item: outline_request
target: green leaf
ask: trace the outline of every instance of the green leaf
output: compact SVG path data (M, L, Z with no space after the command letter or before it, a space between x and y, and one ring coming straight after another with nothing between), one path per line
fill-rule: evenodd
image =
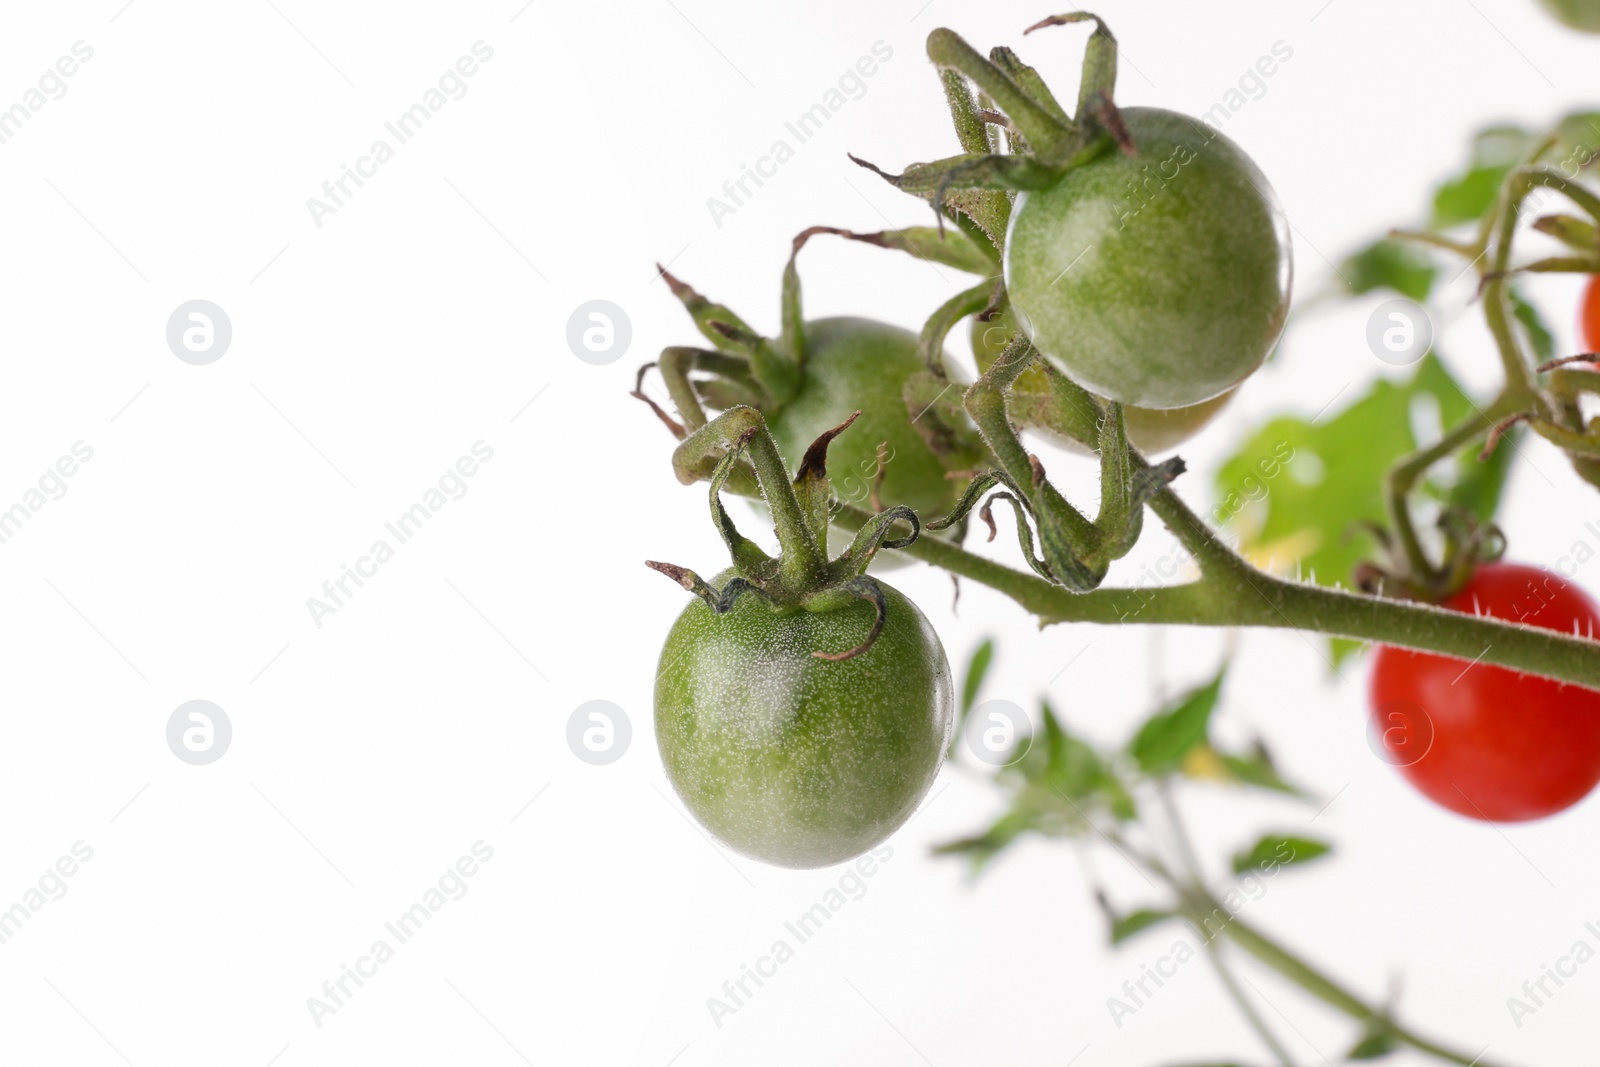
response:
M1222 762L1235 779L1244 784L1296 796L1306 796L1304 792L1281 777L1264 745L1258 740L1247 754L1241 755L1220 754Z
M1554 357L1555 353L1554 338L1537 308L1529 302L1517 289L1508 287L1507 292L1516 321L1522 326L1525 336L1532 347L1539 362L1544 362Z
M960 710L963 719L970 713L987 672L991 664L994 652L994 639L986 638L974 651L969 661L963 682Z
M1400 1045L1392 1030L1381 1025L1368 1030L1358 1042L1345 1055L1345 1059L1351 1061L1362 1061L1376 1059L1386 1056L1398 1050Z
M1366 642L1353 639L1338 637L1332 637L1328 641L1332 668L1336 671L1348 660L1362 652L1366 647Z
M1382 288L1391 289L1418 302L1426 300L1438 271L1426 253L1416 247L1392 240L1384 239L1375 242L1347 258L1340 266L1339 273L1346 282L1347 293L1356 295Z
M1517 444L1522 435L1520 426L1504 435L1500 444L1487 460L1480 460L1475 450L1458 457L1457 466L1460 473L1458 480L1450 489L1447 498L1449 504L1462 509L1485 521L1492 521L1498 509L1510 469L1517 452Z
M1507 164L1475 167L1443 184L1435 191L1432 207L1432 227L1442 229L1458 224L1477 221L1487 214L1494 203L1500 187L1511 167Z
M1019 837L1037 827L1026 811L1013 810L1005 814L987 830L978 835L938 845L933 850L934 855L960 855L967 859L972 873L978 874Z
M947 758L954 758L964 729L993 659L994 643L992 638L985 638L974 651L968 662L962 684L961 696L956 723L952 731L947 754Z
M1153 716L1144 723L1129 745L1129 752L1142 770L1152 775L1165 773L1177 768L1187 753L1206 739L1211 715L1219 698L1224 672L1220 672L1211 682L1187 694L1174 706Z
M1386 522L1382 479L1394 461L1418 448L1412 420L1413 407L1422 401L1435 405L1441 426L1449 427L1474 414L1476 405L1458 386L1437 356L1431 353L1420 362L1410 382L1376 380L1344 409L1309 421L1290 415L1270 420L1218 469L1214 480L1221 496L1212 517L1235 526L1241 551L1259 565L1271 564L1292 574L1296 563L1304 578L1328 585L1346 582L1354 565L1372 554L1373 540L1358 524ZM1463 502L1471 501L1480 520L1491 520L1499 499L1496 469L1482 470L1473 446L1456 465L1440 464L1433 473L1435 493L1442 498L1452 486L1460 485Z
M1252 870L1266 870L1313 861L1331 852L1331 846L1317 840L1292 835L1270 834L1259 839L1250 849L1238 852L1232 858L1232 869L1237 875Z
M1578 111L1565 116L1557 126L1558 142L1552 153L1559 163L1571 159L1579 163L1593 156L1595 143L1600 139L1600 111Z
M1134 819L1137 813L1133 797L1109 765L1093 747L1064 728L1048 702L1042 702L1040 711L1045 730L1021 765L1030 782L1056 795L1047 798L1057 804L1066 799L1078 821L1096 809L1104 810L1123 822Z
M1127 915L1116 918L1111 922L1110 937L1111 945L1117 945L1148 928L1177 917L1175 913L1163 910L1141 909Z
M1509 170L1521 160L1531 146L1531 136L1527 130L1511 125L1497 125L1482 129L1475 136L1469 164L1466 170L1441 184L1434 193L1432 225L1436 230L1479 220L1494 206L1502 182Z

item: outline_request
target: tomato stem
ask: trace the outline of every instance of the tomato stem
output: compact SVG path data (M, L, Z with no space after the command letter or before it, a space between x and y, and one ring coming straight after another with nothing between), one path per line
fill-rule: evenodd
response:
M1600 645L1593 640L1527 625L1283 579L1258 571L1226 546L1169 488L1156 496L1150 504L1184 546L1156 562L1157 571L1176 570L1189 561L1201 563L1202 579L1182 584L1101 588L1079 593L967 551L938 538L922 538L903 552L1005 594L1044 623L1089 622L1107 625L1158 624L1296 629L1403 647L1506 668L1600 690ZM870 513L846 505L834 521L854 531L871 518Z
M1440 574L1428 558L1417 532L1407 499L1419 479L1433 465L1468 444L1491 433L1503 418L1513 413L1516 404L1509 394L1503 394L1485 410L1474 409L1473 413L1431 445L1419 449L1403 457L1390 467L1385 476L1385 501L1389 519L1400 541L1410 577L1423 586L1427 586Z

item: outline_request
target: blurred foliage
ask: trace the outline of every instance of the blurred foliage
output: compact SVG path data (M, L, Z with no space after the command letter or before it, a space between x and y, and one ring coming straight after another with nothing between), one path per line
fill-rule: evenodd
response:
M1353 566L1370 556L1377 544L1364 524L1385 522L1384 475L1396 461L1420 447L1413 420L1420 404L1431 407L1439 425L1449 427L1467 417L1476 406L1455 381L1436 354L1428 354L1407 381L1376 380L1337 413L1308 419L1290 415L1274 417L1249 437L1215 473L1220 512L1231 519L1242 552L1258 564L1298 562L1304 578L1326 585L1348 584ZM1421 491L1437 500L1466 507L1481 520L1490 521L1497 509L1513 447L1499 448L1488 461L1479 461L1475 451L1435 468Z
M1258 739L1238 752L1221 749L1210 736L1211 719L1222 693L1225 671L1207 683L1183 694L1147 718L1123 748L1103 751L1070 731L1049 702L1041 702L1039 734L1017 736L1010 761L992 775L1007 801L1007 809L983 832L938 846L936 853L964 856L975 873L980 871L1018 839L1030 834L1051 837L1082 837L1138 822L1142 810L1134 795L1142 787L1177 776L1300 796L1305 795L1281 778L1264 745ZM962 701L964 721L974 704L995 653L993 641L986 640L977 648L966 670ZM1112 938L1117 942L1168 916L1158 912L1136 912L1119 918L1112 915Z
M1323 585L1347 585L1357 564L1374 557L1382 547L1372 531L1387 524L1384 477L1395 463L1482 409L1488 401L1466 394L1435 350L1427 354L1407 379L1377 379L1331 415L1274 417L1256 429L1215 474L1218 520L1232 525L1240 550L1254 561ZM1464 164L1433 189L1423 230L1469 250L1496 207L1503 181L1511 169L1535 157L1571 175L1593 162L1600 150L1600 112L1577 111L1560 120L1553 135L1504 122L1483 128L1473 136ZM1339 265L1340 294L1351 297L1387 290L1426 306L1435 293L1449 250L1383 236L1360 249ZM1519 438L1515 430L1485 461L1475 445L1433 468L1415 492L1438 509L1459 509L1483 524L1495 521ZM1507 288L1516 328L1528 350L1541 362L1555 356L1555 340L1537 308L1514 288ZM1587 239L1576 219L1552 215L1536 222L1537 228L1572 243ZM1331 639L1333 665L1360 647L1356 642ZM1449 264L1449 278L1460 274L1460 263Z
M1313 861L1331 852L1331 846L1323 842L1301 836L1277 834L1270 834L1261 837L1251 848L1236 853L1231 860L1233 873L1240 874L1253 870L1261 870Z

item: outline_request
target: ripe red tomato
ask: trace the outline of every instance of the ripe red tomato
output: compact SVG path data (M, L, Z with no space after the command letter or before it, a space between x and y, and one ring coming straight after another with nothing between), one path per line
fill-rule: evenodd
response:
M1381 757L1395 764L1412 785L1441 806L1468 817L1496 822L1526 821L1550 815L1577 803L1600 782L1600 693L1497 667L1385 646L1374 656L1369 700ZM1452 610L1478 613L1560 631L1593 636L1600 632L1600 607L1573 584L1542 568L1508 563L1482 565L1466 586L1441 605Z
M1585 289L1581 304L1580 331L1586 352L1600 352L1600 274L1591 277Z

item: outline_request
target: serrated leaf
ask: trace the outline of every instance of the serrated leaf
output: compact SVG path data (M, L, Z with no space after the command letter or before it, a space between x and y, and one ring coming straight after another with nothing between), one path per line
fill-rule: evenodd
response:
M1386 239L1377 241L1347 258L1340 266L1339 273L1346 283L1346 291L1354 296L1382 288L1391 289L1418 302L1426 300L1438 271L1426 253L1412 246Z
M1408 382L1377 380L1342 410L1310 420L1285 415L1269 421L1218 469L1214 482L1222 495L1214 512L1223 521L1232 521L1239 535L1241 551L1262 566L1272 562L1292 574L1297 563L1302 577L1327 585L1346 582L1354 565L1372 554L1372 538L1358 527L1361 522L1386 523L1383 475L1398 458L1418 448L1412 421L1412 407L1426 396L1436 407L1441 424L1447 428L1474 412L1474 402L1464 394L1436 355L1429 353ZM1462 465L1439 464L1434 478L1444 477L1443 486L1463 483L1459 470L1482 481L1463 487L1463 497L1478 502L1477 517L1488 521L1498 503L1494 470L1477 470L1476 448L1465 450Z
M1142 726L1129 745L1129 752L1141 769L1149 774L1163 774L1177 768L1187 753L1206 738L1211 715L1219 697L1224 672L1220 672L1211 682L1187 694L1174 706L1149 718Z
M1327 855L1331 850L1331 846L1323 842L1299 836L1270 834L1260 838L1250 849L1237 852L1232 858L1232 869L1237 875L1252 870L1264 870L1277 867L1295 865L1313 861Z
M1141 909L1114 919L1111 924L1110 939L1113 946L1117 945L1146 929L1177 917L1175 913L1163 910Z

